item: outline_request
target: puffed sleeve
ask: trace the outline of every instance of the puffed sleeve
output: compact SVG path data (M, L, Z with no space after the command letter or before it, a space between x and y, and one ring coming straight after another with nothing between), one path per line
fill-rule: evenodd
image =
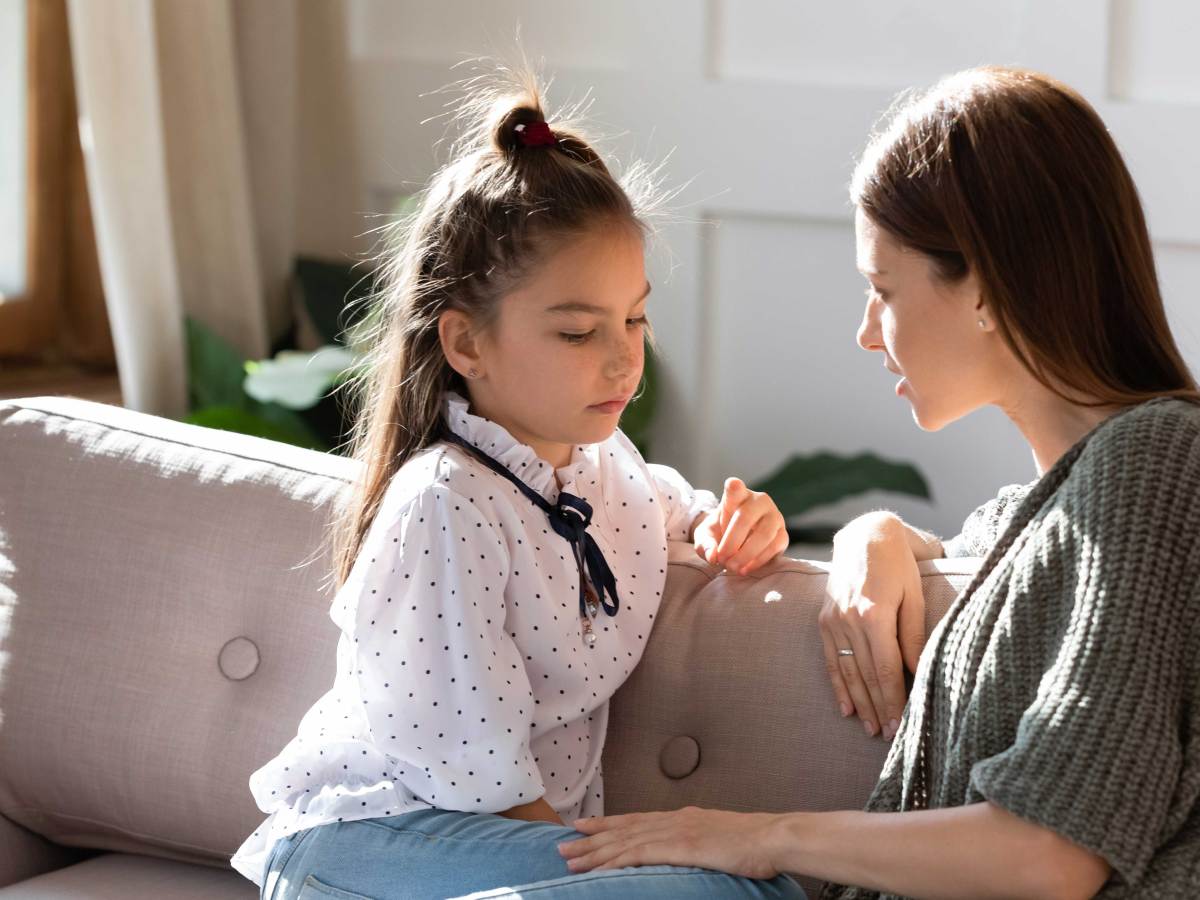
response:
M719 501L711 491L693 488L679 472L670 466L658 464L647 464L664 508L667 539L672 540L689 540L691 533L691 527L697 517L717 507Z
M358 698L377 747L404 766L405 781L418 797L438 808L476 812L497 812L539 799L546 791L530 749L533 696L520 652L505 629L505 588L509 573L509 554L492 525L468 499L440 486L429 488L371 527L349 578L335 600L332 616L352 639Z

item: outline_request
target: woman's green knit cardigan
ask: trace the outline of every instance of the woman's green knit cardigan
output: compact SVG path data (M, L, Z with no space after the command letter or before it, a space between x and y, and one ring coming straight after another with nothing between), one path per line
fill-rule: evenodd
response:
M1200 898L1200 405L1162 398L1122 411L1095 428L1032 486L1007 490L968 519L963 534L947 544L948 554L987 556L977 576L929 637L898 734L867 807L872 812L961 806L986 800L1050 829L1105 858L1114 872L1098 897ZM824 896L842 898L877 897L872 891L828 885Z

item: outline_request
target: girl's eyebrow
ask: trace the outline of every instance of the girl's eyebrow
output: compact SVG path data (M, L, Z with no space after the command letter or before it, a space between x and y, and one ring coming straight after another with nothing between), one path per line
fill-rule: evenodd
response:
M605 314L609 311L604 307L579 301L569 301L546 308L545 312L558 314L567 313ZM633 303L635 305L648 297L651 292L651 285L647 282L643 294Z

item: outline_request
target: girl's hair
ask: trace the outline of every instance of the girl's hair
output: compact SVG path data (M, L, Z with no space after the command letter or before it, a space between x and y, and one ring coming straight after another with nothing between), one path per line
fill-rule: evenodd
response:
M348 453L362 464L351 498L332 525L333 576L338 587L345 581L394 474L414 454L439 439L444 394L452 389L466 397L465 384L443 355L438 328L440 314L453 308L468 314L476 328L488 328L497 313L498 303L530 270L566 242L592 228L609 224L631 227L644 237L651 208L661 197L656 188L656 171L636 162L619 182L571 120L560 119L550 123L557 144L525 146L521 127L546 121L540 85L532 70L499 68L496 72L462 81L454 117L462 132L451 148L451 160L431 179L412 214L387 228L375 296L356 341L366 349L358 374L343 385L354 419Z
M930 257L937 277L952 284L975 272L1001 335L1025 367L1044 385L1069 400L1092 406L1126 405L1165 395L1198 399L1197 386L1175 343L1163 307L1152 250L1137 190L1116 146L1095 110L1074 90L1044 74L987 66L947 77L922 96L902 96L885 129L873 137L856 168L851 185L852 202L902 245Z

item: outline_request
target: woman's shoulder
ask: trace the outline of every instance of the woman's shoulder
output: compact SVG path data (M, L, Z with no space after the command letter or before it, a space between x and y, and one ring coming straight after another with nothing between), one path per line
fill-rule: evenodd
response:
M1168 397L1143 403L1116 414L1096 428L1088 440L1073 468L1071 481L1078 487L1089 489L1117 481L1128 488L1137 485L1152 487L1172 480L1185 492L1192 491L1200 500L1200 403Z

